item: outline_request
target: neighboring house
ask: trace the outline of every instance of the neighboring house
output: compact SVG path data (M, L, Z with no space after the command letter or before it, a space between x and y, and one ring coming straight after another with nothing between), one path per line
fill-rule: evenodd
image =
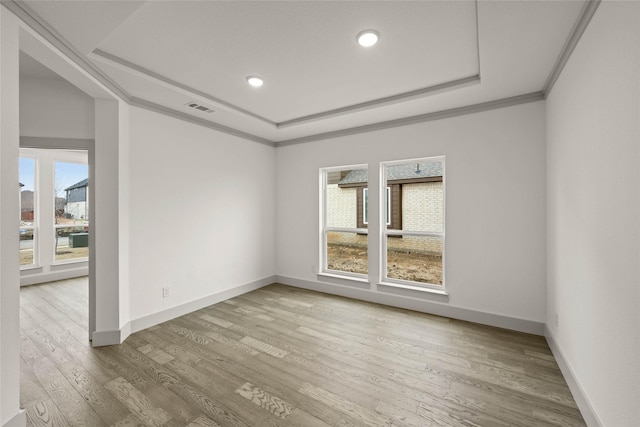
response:
M89 210L89 197L88 188L89 184L88 179L85 179L63 190L66 192L66 204L65 213L72 218L78 220L80 219L84 220L88 220Z
M20 217L21 221L25 221L29 222L34 220L34 192L30 190L22 190L22 186L23 188L25 184L19 183L21 189L20 196L20 203L21 213Z
M444 214L444 197L442 177L442 164L437 162L429 163L405 164L387 167L386 212L386 221L388 229L419 231L443 232ZM328 204L327 218L331 226L349 228L368 228L368 171L364 169L341 172L328 177L327 194ZM389 248L421 250L432 252L441 252L441 240L437 239L407 237L396 238L389 242ZM342 233L332 235L332 243L366 244L366 235L355 236Z

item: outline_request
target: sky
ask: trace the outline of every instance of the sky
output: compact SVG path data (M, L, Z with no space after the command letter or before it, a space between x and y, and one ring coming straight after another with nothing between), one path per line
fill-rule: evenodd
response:
M55 180L56 186L59 191L57 196L64 197L65 195L64 189L88 177L88 165L84 164L61 162L55 162ZM34 191L34 174L35 160L32 158L25 158L21 157L19 161L19 181L25 185L21 190L29 190Z

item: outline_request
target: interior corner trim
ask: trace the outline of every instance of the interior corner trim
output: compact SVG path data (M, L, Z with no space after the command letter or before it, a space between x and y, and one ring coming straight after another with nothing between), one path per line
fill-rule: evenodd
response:
M549 96L557 80L561 74L570 57L590 22L602 0L588 0L584 5L581 12L568 37L543 87L543 92L545 99Z
M334 138L381 130L448 118L465 115L533 102L544 100L543 92L539 91L521 95L455 108L403 118L350 128L281 141L275 143L276 148L297 144L317 141Z
M213 122L195 117L179 111L139 98L133 97L131 100L130 105L172 117L176 119L188 122L205 127L234 136L262 144L272 147L275 147L275 143L268 139L264 138L226 126Z
M78 50L34 11L22 1L16 0L3 0L1 4L14 14L28 26L50 43L59 51L70 59L86 72L97 80L117 96L129 104L131 96L119 85L104 73L88 61L85 58Z

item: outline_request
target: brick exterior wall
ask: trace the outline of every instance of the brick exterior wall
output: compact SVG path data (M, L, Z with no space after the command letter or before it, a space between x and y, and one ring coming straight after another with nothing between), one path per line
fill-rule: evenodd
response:
M329 184L326 189L327 219L327 225L331 227L356 228L357 226L356 222L357 202L356 188L339 188L337 184Z

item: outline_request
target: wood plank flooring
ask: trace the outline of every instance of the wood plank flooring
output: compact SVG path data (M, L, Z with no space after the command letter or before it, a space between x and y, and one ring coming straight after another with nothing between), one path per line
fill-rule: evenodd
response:
M275 284L131 335L122 345L92 349L87 339L87 279L83 278L21 288L21 401L31 426L181 426L198 427L229 426L585 426L583 420L545 340L535 336L317 293Z

